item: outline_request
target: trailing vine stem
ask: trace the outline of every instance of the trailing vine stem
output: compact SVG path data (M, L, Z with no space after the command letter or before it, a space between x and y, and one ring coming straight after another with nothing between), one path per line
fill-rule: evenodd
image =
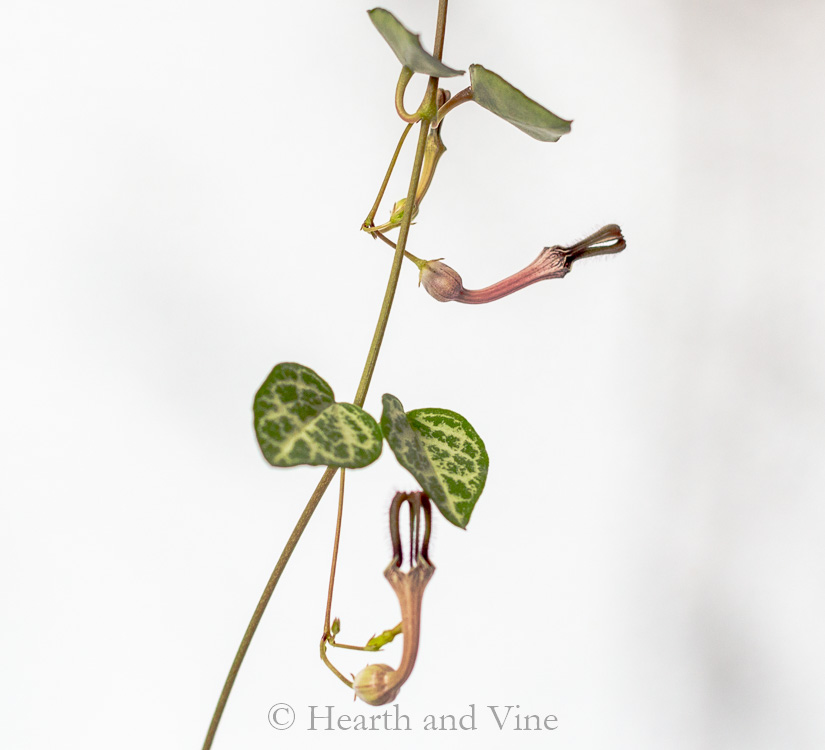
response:
M210 750L227 701L242 663L258 625L283 571L303 532L324 493L337 471L337 467L327 467L320 481L301 514L271 574L245 632L228 673L214 712L203 746L203 750Z
M337 471L337 467L327 467L300 516L271 574L247 627L228 673L209 726L202 750L210 750L228 698L252 639L284 569L317 506ZM375 331L354 400L355 405L363 407L385 332L399 278L413 212L408 210L403 217L393 261ZM413 205L422 168L427 134L431 119L435 116L435 103L438 79L430 77L423 104L419 135L407 198L407 205ZM442 58L448 0L439 0L438 15L434 47L434 56Z

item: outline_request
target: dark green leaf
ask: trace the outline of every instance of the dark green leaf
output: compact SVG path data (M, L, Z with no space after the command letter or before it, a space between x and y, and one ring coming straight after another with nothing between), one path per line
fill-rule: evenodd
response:
M459 527L465 528L475 505L484 487L489 465L489 459L483 441L465 418L455 412L437 408L424 408L405 413L401 402L389 393L383 396L382 431L398 460L414 477L445 517Z
M571 121L560 118L527 96L495 73L478 64L470 65L470 73L473 98L478 104L506 120L537 140L554 142L570 131Z
M381 430L375 420L361 408L352 404L336 403L331 387L311 369L295 363L282 363L275 366L256 394L253 407L255 429L260 448L267 461L274 466L317 465L357 468L365 466L376 460L381 452L383 443Z
M404 27L393 14L382 8L375 8L367 12L370 18L377 29L392 49L401 63L414 72L437 77L450 77L462 75L464 71L452 69L424 50L421 44L419 35L414 34Z

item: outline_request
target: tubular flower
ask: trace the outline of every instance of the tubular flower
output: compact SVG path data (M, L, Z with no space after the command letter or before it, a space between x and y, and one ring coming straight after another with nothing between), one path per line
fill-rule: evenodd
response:
M356 695L370 705L383 705L394 701L402 686L410 676L414 667L419 647L421 610L424 591L435 570L428 558L428 546L431 523L431 513L429 499L423 492L408 493L397 493L392 503L390 511L390 528L393 547L393 557L384 574L398 597L402 616L403 650L401 662L397 670L385 664L370 664L354 676L353 687ZM410 545L411 555L409 571L401 571L402 554L398 520L401 503L406 502L410 505ZM420 532L420 517L422 510L424 518L424 532Z
M440 302L455 301L468 304L482 304L494 301L542 280L564 277L571 269L572 263L583 258L604 254L618 253L627 246L618 225L610 224L570 247L555 246L544 248L539 255L529 266L497 283L480 290L472 290L464 288L461 277L455 270L438 260L421 262L419 280L429 294Z

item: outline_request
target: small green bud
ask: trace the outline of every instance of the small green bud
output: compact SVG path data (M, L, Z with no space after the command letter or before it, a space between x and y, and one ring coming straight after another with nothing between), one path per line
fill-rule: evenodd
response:
M384 224L374 227L365 228L369 232L386 232L400 226L404 217L405 209L406 199L402 198L394 204L389 220ZM412 218L415 219L418 213L418 206L413 204L413 214Z
M365 650L372 651L380 651L383 646L392 642L403 630L403 624L399 623L398 625L391 629L386 630L381 633L370 638L365 647Z
M394 204L389 221L392 224L400 224L403 218L406 201L403 197Z

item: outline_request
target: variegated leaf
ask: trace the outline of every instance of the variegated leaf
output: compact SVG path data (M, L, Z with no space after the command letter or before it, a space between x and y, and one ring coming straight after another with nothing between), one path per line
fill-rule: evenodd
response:
M382 431L398 460L416 479L447 520L464 529L486 482L489 460L483 441L465 418L453 411L437 408L418 409L405 413L401 402L389 393L383 396Z
M445 65L435 57L424 50L420 41L420 36L409 31L392 13L382 8L375 8L367 12L370 18L377 29L391 48L401 63L414 72L437 77L450 77L463 75L464 71L452 69Z
M381 453L383 441L380 427L370 415L358 406L335 402L333 392L329 385L311 369L296 363L282 363L275 366L256 394L253 407L255 429L260 448L267 461L274 466L317 465L357 468L365 466L376 460Z
M527 96L500 76L478 64L470 65L470 72L473 100L483 107L506 120L537 140L554 142L570 131L572 121L565 120L557 116Z

